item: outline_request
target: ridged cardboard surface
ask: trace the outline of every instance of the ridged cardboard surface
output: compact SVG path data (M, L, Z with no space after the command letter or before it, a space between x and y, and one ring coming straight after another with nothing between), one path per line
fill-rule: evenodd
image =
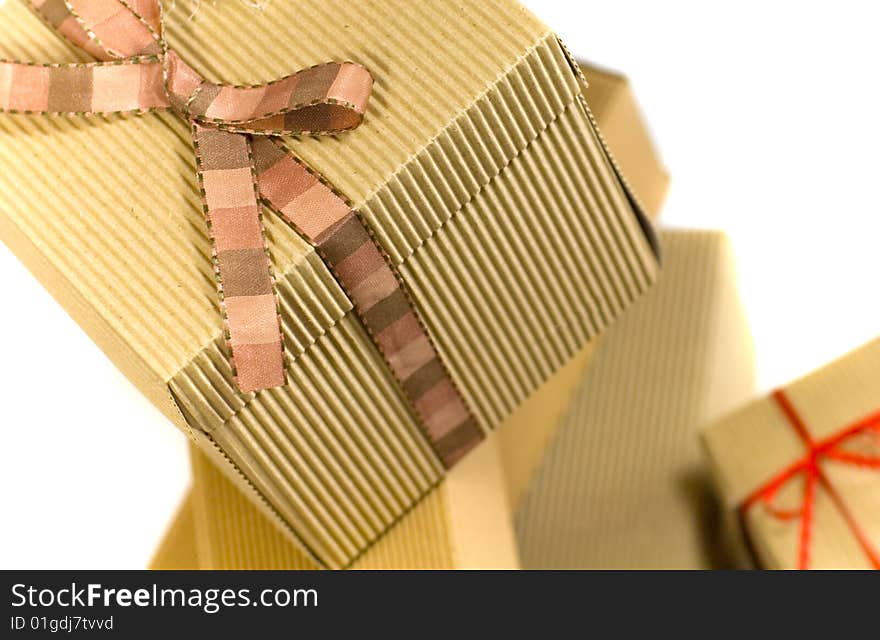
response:
M570 405L515 515L523 568L707 568L723 566L724 560L716 543L718 514L712 499L711 483L699 451L698 431L706 422L737 405L753 392L754 374L750 337L735 287L736 276L729 244L721 232L663 231L664 271L656 287L630 309L601 340Z
M257 83L323 61L348 58L366 64L377 80L367 119L359 130L336 137L288 141L292 149L358 204L401 271L444 360L484 429L493 427L650 285L657 269L650 247L578 98L580 86L552 32L513 2L277 2L260 12L238 1L203 5L195 21L179 6L168 14L169 42L208 78ZM207 236L196 189L191 143L186 124L170 113L138 117L81 118L0 116L0 158L9 169L0 176L0 234L131 379L180 427L211 436L198 442L218 444L311 553L331 567L348 565L439 479L442 472L336 282L310 247L272 215L265 218L281 304L290 386L253 395L235 392L223 345ZM77 60L77 54L16 2L0 7L0 56L44 62Z
M653 144L629 83L625 76L598 68L587 63L579 63L590 84L585 94L603 135L628 181L644 205L648 216L655 220L659 215L669 182L669 177ZM561 421L598 341L587 345L505 419L500 430L500 443L510 503L516 512L521 498L545 452L547 445Z
M288 568L312 566L299 548L289 543L277 525L273 525L273 514L259 511L241 494L243 490L204 466L204 455L194 461L195 487L169 530L152 564L153 568L221 567L234 568ZM359 565L368 561L378 568L395 567L447 568L458 566L511 568L511 552L504 541L510 538L510 516L491 518L496 509L507 509L497 493L488 492L485 500L469 487L485 486L479 477L472 480L455 471L449 485L449 478L421 504L408 513L393 532L367 553ZM594 348L590 343L507 417L499 429L499 444L509 505L516 505L566 408ZM629 140L633 129L645 130L642 121L634 108L620 113L617 106L635 104L627 82L622 77L604 71L607 81L589 86L590 101L599 105L595 115L612 150ZM642 144L631 146L619 162L640 193L662 193L668 179L647 136L641 138ZM436 516L439 494L451 495L450 501L463 492L476 498L461 504L477 504L477 514L457 521L483 533L486 543L471 535L460 535L454 562L448 544L449 518ZM197 526L194 520L192 504L198 500L202 506ZM199 532L201 554L196 557L196 528ZM468 467L481 475L484 465L472 464ZM660 203L647 213L655 218ZM448 541L443 544L429 544L438 540ZM585 67L585 72L590 76L592 67ZM500 554L494 561L492 553Z
M702 434L734 535L741 534L744 523L754 560L760 567L772 569L791 569L799 566L803 514L779 518L772 512L799 512L805 496L805 478L802 472L783 485L769 505L759 501L747 510L743 521L738 514L744 501L778 474L807 454L806 446L777 403L770 396L741 408L713 424ZM876 554L880 546L880 469L864 464L845 462L820 454L816 459L826 477L816 490L808 548L809 568L862 569L876 568L858 540L859 533ZM820 443L880 409L880 340L876 340L826 366L785 386L782 390L799 415L812 441ZM859 456L880 457L877 435L866 432L842 443L838 449ZM847 515L853 519L855 527L848 523Z
M641 115L641 111L628 79L621 74L587 63L580 64L589 85L586 94L592 112L600 124L601 129L629 183L640 199L648 214L656 218L661 208L669 186L669 176L655 147L647 124Z
M455 468L441 485L405 515L394 529L365 552L353 565L352 569L514 569L519 567L510 511L507 503L495 436L492 440ZM152 569L319 569L319 565L272 522L199 449L193 448L193 487L151 562Z

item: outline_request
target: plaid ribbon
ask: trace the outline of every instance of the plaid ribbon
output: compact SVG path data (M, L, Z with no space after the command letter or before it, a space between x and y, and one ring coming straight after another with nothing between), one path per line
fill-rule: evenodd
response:
M163 36L162 10L158 0L27 0L50 27L99 61L85 64L37 64L0 60L0 112L73 115L139 113L171 109L190 123L196 152L198 181L212 241L215 271L235 382L243 393L284 385L286 381L279 308L261 217L261 204L265 204L310 242L336 277L403 390L425 434L441 461L449 468L484 436L444 365L394 265L374 237L368 223L349 202L287 150L277 136L304 134L333 134L359 126L372 89L372 75L360 65L346 61L321 64L265 84L242 87L208 82L169 47Z

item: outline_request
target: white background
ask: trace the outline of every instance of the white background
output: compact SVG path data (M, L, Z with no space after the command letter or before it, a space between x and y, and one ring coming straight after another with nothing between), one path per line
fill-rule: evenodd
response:
M557 30L576 55L628 73L674 180L663 218L668 225L722 228L730 234L738 255L741 290L754 334L762 389L768 388L807 371L873 337L880 324L877 247L880 225L877 195L880 144L879 15L874 3L635 1L578 2L558 0L529 0L526 4ZM5 289L0 311L3 452L0 468L2 536L0 567L144 567L186 488L190 476L184 439L126 380L5 248L0 244L0 271ZM52 403L45 401L48 386L53 386ZM103 402L88 401L97 391Z

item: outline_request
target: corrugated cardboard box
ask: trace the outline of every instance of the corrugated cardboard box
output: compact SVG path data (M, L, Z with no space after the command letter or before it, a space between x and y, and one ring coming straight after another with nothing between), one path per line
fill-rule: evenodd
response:
M720 231L663 231L664 271L656 287L604 335L515 515L523 568L708 568L725 566L724 550L718 544L718 515L707 470L700 455L697 436L699 427L747 398L754 389L754 370L751 341L736 289L736 275L729 243Z
M352 59L372 70L376 83L365 123L358 129L340 136L289 140L286 144L356 205L401 275L446 366L483 432L497 425L649 286L658 269L646 228L597 135L582 98L583 87L553 33L513 2L279 2L260 10L235 2L203 6L195 21L180 5L167 14L167 39L176 51L210 80L239 83L262 82L328 60ZM336 280L311 245L273 215L264 217L280 303L289 385L255 393L237 391L227 353L187 122L168 111L144 115L78 117L4 114L0 119L0 157L8 169L0 178L0 236L140 389L241 485L254 487L260 506L321 563L332 568L349 565L443 479L443 466L423 435L400 390ZM0 57L43 62L87 60L16 2L0 7ZM101 389L85 402L101 402Z
M434 494L403 517L400 526L356 562L355 567L396 568L515 568L518 564L515 550L511 550L509 541L513 539L511 500L518 500L529 479L583 374L593 348L589 345L524 401L499 427L499 443L506 481L503 487L496 485L498 473L492 456L484 455L479 462L467 463L465 472L456 467ZM194 485L159 548L151 566L155 568L310 568L315 565L295 546L290 544L268 518L259 513L228 480L205 466L203 457L194 453ZM602 72L607 81L589 87L590 100L601 106L596 114L601 130L612 149L630 139L633 130L647 130L635 106L629 84L623 76ZM630 146L620 165L638 190L656 194L664 192L669 179L647 135L642 135L639 144ZM472 510L461 505L475 505L481 517L467 516ZM583 64L584 73L590 78L593 68ZM658 214L658 207L648 211L653 218Z
M601 131L612 150L618 164L649 215L655 219L661 208L669 187L669 176L656 149L647 123L643 117L631 85L626 76L592 64L580 63L589 86L585 94L596 120L600 123Z
M488 443L451 470L445 481L402 518L401 522L353 563L352 569L515 569L520 567L496 441L494 434ZM254 504L201 453L193 448L193 486L151 563L153 569L319 569L318 565L257 509Z
M705 430L703 439L726 514L731 537L738 545L740 559L768 569L880 569L880 340L876 340L763 398L732 412Z
M580 66L589 84L586 95L601 132L629 183L644 205L647 215L654 220L659 216L669 183L669 176L650 135L627 77L581 61ZM500 429L500 441L511 505L516 509L528 484L568 406L598 341L592 341L509 416Z

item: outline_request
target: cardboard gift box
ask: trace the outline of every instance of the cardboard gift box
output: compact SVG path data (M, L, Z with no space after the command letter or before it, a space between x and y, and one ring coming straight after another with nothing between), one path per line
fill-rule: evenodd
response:
M703 432L703 441L726 512L731 538L737 543L741 559L765 569L880 569L880 340L876 340L830 364L720 419Z
M660 235L664 251L664 271L655 288L635 304L603 337L517 509L516 528L523 568L648 568L652 569L720 567L726 563L723 549L716 544L717 515L709 477L698 447L698 428L750 396L755 380L750 336L737 293L735 266L729 242L721 231L664 230Z
M503 466L504 484L499 484L499 459L487 453L477 461L455 467L435 492L405 516L393 531L352 565L356 568L410 568L433 569L470 568L518 568L510 500L518 500L568 403L594 348L591 343L526 399L498 428L498 455ZM269 517L259 512L233 483L207 464L205 456L193 452L193 486L157 550L150 567L160 569L209 568L243 569L274 568L278 569L313 568L315 564L299 548L288 541ZM652 218L658 214L659 200L668 183L667 174L647 134L626 77L582 64L585 75L592 81L593 73L602 73L605 82L591 84L586 93L598 107L594 114L611 149L628 144L619 164L639 192L655 194L654 206L647 211Z
M351 569L515 569L519 567L516 544L497 445L497 436L493 436L451 471L444 482L402 518L400 523L353 562ZM193 485L149 566L155 569L319 569L319 565L257 508L251 500L196 448L192 449Z
M638 194L648 216L655 221L659 215L669 184L669 175L655 146L627 76L581 61L581 70L589 83L585 93L602 135L607 142L629 183ZM568 405L599 340L593 340L546 382L541 386L506 419L499 430L501 451L510 503L516 509Z
M0 236L130 379L236 481L322 566L347 567L436 486L450 467L649 287L657 272L656 248L641 209L603 144L584 100L584 83L553 33L515 2L272 2L260 10L240 1L203 5L194 20L180 2L160 21L156 1L117 2L33 0L44 20L69 38L64 40L19 2L0 6L0 58L45 63L0 65L0 132ZM359 124L355 130L314 137L274 135L327 129L333 133ZM259 202L274 210L260 219Z
M601 132L613 151L614 157L650 217L656 218L661 208L669 187L669 175L656 148L647 124L643 117L634 92L626 76L591 63L581 62L580 66L589 85L585 93L592 112L599 124Z

